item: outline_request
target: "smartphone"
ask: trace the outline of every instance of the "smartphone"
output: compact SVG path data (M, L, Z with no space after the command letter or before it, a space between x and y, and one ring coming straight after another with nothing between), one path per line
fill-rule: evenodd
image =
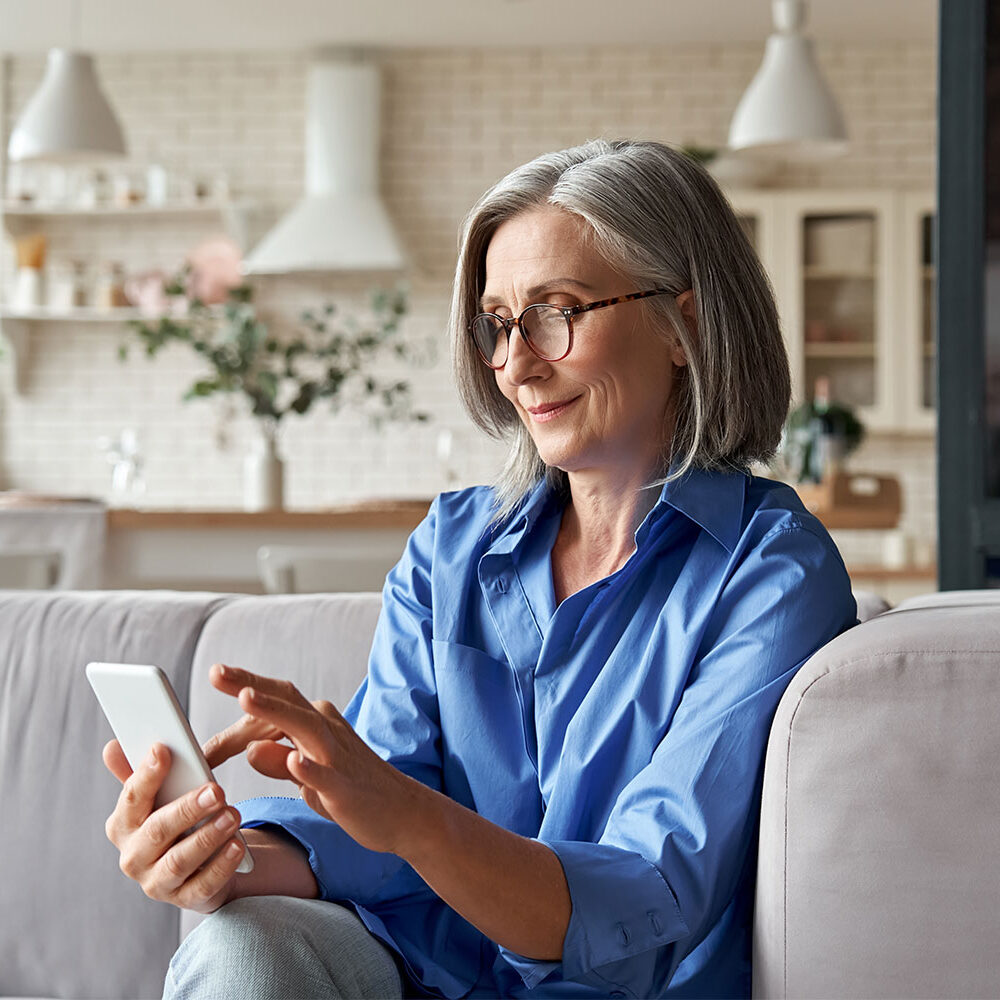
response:
M155 808L160 807L214 779L211 770L166 674L158 666L117 663L92 662L86 665L87 678L133 771L145 760L153 743L161 743L169 748L171 755L170 769L156 797ZM241 834L237 833L246 850L237 869L239 873L250 873L254 866L252 856Z

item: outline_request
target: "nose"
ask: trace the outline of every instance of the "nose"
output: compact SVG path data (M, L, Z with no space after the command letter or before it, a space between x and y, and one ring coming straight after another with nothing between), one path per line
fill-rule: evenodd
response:
M515 324L508 337L508 356L503 369L496 374L504 376L510 382L515 385L519 385L536 378L544 377L544 369L549 368L549 363L544 361L532 352L525 341L519 324Z

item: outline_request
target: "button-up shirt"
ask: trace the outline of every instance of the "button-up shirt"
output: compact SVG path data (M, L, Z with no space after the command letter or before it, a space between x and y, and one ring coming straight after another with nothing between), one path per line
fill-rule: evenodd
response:
M357 732L385 761L506 829L540 842L555 852L565 872L572 905L561 961L534 960L497 946L439 898L405 861L394 855L369 851L297 799L272 797L241 803L245 826L280 825L305 847L322 897L351 904L370 931L399 955L410 979L431 996L702 997L748 996L755 847L764 755L772 715L793 674L812 653L858 620L848 575L834 542L788 486L744 473L695 470L666 486L635 534L635 551L620 570L555 604L550 557L565 503L543 482L504 523L495 524L494 492L484 486L438 496L386 582L366 679L344 713Z

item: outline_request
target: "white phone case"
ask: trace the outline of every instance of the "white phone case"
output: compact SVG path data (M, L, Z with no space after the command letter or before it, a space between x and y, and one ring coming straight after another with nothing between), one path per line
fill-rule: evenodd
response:
M158 666L116 663L90 662L86 668L87 678L133 771L144 761L154 743L163 743L171 752L171 767L154 801L157 808L215 779L166 674ZM237 834L244 844L245 853L236 871L247 874L253 870L253 859L242 835Z

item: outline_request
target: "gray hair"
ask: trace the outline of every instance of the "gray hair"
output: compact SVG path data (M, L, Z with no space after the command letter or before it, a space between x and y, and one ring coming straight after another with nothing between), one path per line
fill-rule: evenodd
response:
M499 520L508 515L544 476L556 487L567 487L563 471L545 467L526 428L476 351L467 326L477 312L484 287L486 251L499 225L524 211L543 205L554 205L586 221L596 250L614 269L636 281L636 290L663 287L674 294L642 300L641 305L662 323L663 335L679 342L688 364L674 371L675 402L664 435L660 484L679 478L691 468L742 470L773 457L790 404L789 366L771 286L757 256L727 200L704 169L683 152L655 141L596 141L541 156L509 173L478 200L463 225L449 324L455 374L461 398L474 422L492 436L509 441L508 459L496 483ZM693 289L698 329L689 330L674 297Z

